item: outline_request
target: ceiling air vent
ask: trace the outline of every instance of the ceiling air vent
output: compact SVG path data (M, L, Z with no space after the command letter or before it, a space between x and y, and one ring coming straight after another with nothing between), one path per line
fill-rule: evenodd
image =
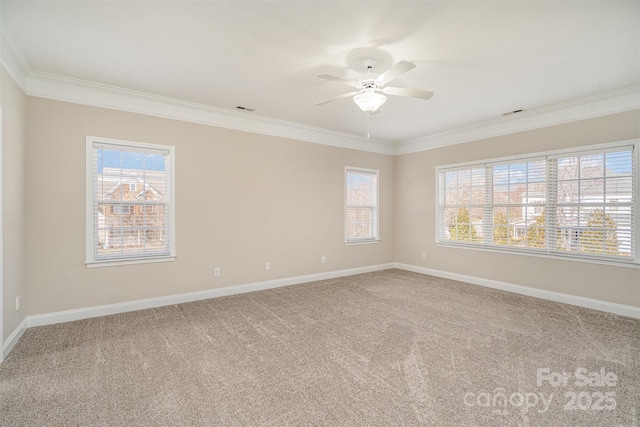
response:
M521 109L517 109L509 112L503 113L502 116L506 116L523 112L525 110Z
M252 112L256 110L253 108L242 106L238 106L240 105L236 106L236 109L244 111L247 111Z

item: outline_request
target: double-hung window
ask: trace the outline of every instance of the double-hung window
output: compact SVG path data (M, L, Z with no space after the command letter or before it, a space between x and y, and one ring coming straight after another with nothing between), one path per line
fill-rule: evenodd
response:
M95 137L87 137L87 224L86 263L89 267L132 263L168 261L175 259L175 235L174 170L174 147L170 146L115 140Z
M346 186L345 197L346 201L345 222L345 243L356 243L373 242L379 240L378 227L378 184L379 170L348 167L346 169Z
M638 204L638 141L624 142L543 153L515 158L497 159L482 162L438 167L437 243L486 248L634 264L640 264L640 258L636 249L639 231L637 214Z

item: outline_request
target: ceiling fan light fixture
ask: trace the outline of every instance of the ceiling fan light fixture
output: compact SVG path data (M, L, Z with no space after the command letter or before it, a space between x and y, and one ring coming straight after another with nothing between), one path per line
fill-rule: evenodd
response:
M354 101L363 112L370 114L376 111L385 103L387 98L383 94L377 93L373 91L367 91L353 97Z

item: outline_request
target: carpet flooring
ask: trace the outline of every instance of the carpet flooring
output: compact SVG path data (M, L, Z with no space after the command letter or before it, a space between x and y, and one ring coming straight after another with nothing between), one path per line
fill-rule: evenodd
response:
M640 409L640 321L629 318L399 270L377 272L221 298L28 329L0 368L0 426L154 426L158 425L227 426L302 426L306 425L375 426L431 425L444 426L637 426Z

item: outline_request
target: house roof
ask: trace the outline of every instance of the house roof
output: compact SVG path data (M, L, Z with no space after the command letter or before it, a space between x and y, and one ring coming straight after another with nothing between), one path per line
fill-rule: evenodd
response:
M135 198L140 200L144 199L144 195L148 192L150 192L155 196L160 199L164 198L162 194L153 186L145 182L143 190L142 190L136 194ZM125 184L128 184L128 182L119 182L103 194L103 199L107 199L111 198L111 195L119 189ZM138 180L140 183L142 181Z

